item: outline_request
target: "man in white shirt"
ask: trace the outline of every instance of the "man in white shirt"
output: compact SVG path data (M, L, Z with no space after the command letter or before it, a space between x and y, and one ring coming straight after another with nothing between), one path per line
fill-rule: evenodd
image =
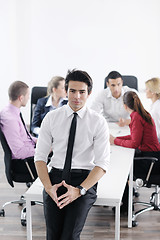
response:
M106 78L107 80L106 84L108 88L103 89L98 95L93 102L91 106L91 108L97 112L102 114L108 122L117 122L119 126L122 126L129 125L130 121L130 119L129 115L125 110L123 106L123 96L125 92L130 91L134 91L138 92L134 89L130 88L127 86L123 86L123 81L122 77L120 73L116 71L111 71Z
M110 158L110 153L109 132L107 123L103 117L90 109L87 108L85 104L92 90L92 80L86 72L78 70L73 70L67 74L65 81L65 87L68 97L68 104L47 114L42 123L36 149L35 162L39 176L44 186L44 192L43 196L44 202L44 211L46 222L47 236L47 240L79 240L88 212L96 200L96 189L98 180L103 176L108 169ZM71 164L70 177L70 181L65 182L62 176L64 171L65 159L67 149L67 145L70 126L73 118L73 113L77 115L77 124ZM47 157L51 149L53 150L54 154L51 160L50 165L52 168L51 172L48 174L46 163L47 163Z

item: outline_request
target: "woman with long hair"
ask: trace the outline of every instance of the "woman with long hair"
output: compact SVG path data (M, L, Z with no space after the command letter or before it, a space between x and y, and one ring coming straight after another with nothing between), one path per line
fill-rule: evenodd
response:
M130 130L130 135L118 137L114 137L110 134L110 143L118 145L123 147L132 148L136 149L135 156L154 156L159 158L160 154L160 145L157 138L156 127L154 121L149 112L145 110L137 94L133 91L129 91L124 94L123 99L124 107L129 114L131 118L131 122L129 126ZM149 161L142 160L140 161L134 161L134 175L136 178L140 177L144 177L148 171L150 165ZM127 185L122 199L123 205L122 209L127 212L128 206L128 185ZM159 161L154 165L152 170L152 174L160 172L160 166Z
M151 115L154 120L156 127L157 134L159 142L160 142L160 109L160 78L153 78L151 79L150 79L145 82L146 90L146 97L150 99L151 99L152 103L149 111Z

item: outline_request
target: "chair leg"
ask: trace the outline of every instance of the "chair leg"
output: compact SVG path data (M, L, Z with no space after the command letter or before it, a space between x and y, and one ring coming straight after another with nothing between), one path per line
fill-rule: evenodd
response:
M150 203L142 202L136 202L132 203L135 205L139 205L140 204L146 206L146 208L144 208L134 213L132 219L132 226L134 227L138 225L137 221L136 220L137 217L141 214L148 211L153 210L160 210L159 192L159 186L156 186L155 188L155 192L153 193L152 194L150 198Z
M24 198L24 196L21 196L19 200L17 200L9 201L4 204L3 205L1 210L0 211L0 216L4 216L3 217L5 216L5 212L4 209L7 205L12 204L17 204L21 206L24 206L22 205L26 203L26 202Z
M23 206L23 204L26 204L26 201L23 195L22 195L20 199L19 200L9 201L4 204L3 205L1 210L0 211L0 216L4 216L3 217L5 216L5 212L4 208L8 205L11 204L17 204L21 206ZM21 224L22 226L26 226L26 207L25 205L21 211ZM43 206L43 202L37 201L32 201L31 203L32 207L34 205L39 205Z
M26 226L26 206L22 209L21 214L21 224L22 226ZM39 205L43 206L43 202L37 201L32 201L31 204L31 206L35 205Z
M138 211L134 214L133 213L132 221L135 221L138 216L143 213L154 209L154 206L149 206L149 207L142 209Z

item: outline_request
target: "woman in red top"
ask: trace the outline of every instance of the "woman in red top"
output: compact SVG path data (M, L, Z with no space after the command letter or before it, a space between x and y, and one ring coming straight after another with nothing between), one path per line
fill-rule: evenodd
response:
M138 96L135 92L129 91L124 94L123 100L126 111L130 113L131 121L130 126L129 124L131 134L126 136L118 137L114 138L112 135L110 138L110 142L123 147L138 149L143 152L160 151L160 145L158 141L157 136L155 124L151 116L144 108Z
M135 92L131 91L129 91L124 94L123 99L124 107L129 114L130 112L131 122L129 126L130 130L130 135L119 137L114 137L110 134L110 143L129 148L133 148L136 149L135 154L136 158L138 156L154 156L159 158L160 160L160 144L159 144L154 121L151 116L144 108L138 96ZM141 160L139 161L134 161L134 176L137 178L146 176L146 174L148 171L150 165L150 161ZM160 173L160 165L159 161L154 164L154 166L152 170L152 174ZM129 199L124 196L123 197L123 206L125 202L126 207L127 209L127 204L128 200ZM127 189L126 188L125 194L124 195L128 196Z

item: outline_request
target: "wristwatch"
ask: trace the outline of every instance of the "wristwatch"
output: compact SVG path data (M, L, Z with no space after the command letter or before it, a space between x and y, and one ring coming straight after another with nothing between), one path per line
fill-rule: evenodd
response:
M81 186L80 185L75 188L81 189L80 190L80 195L82 196L86 194L87 190Z

